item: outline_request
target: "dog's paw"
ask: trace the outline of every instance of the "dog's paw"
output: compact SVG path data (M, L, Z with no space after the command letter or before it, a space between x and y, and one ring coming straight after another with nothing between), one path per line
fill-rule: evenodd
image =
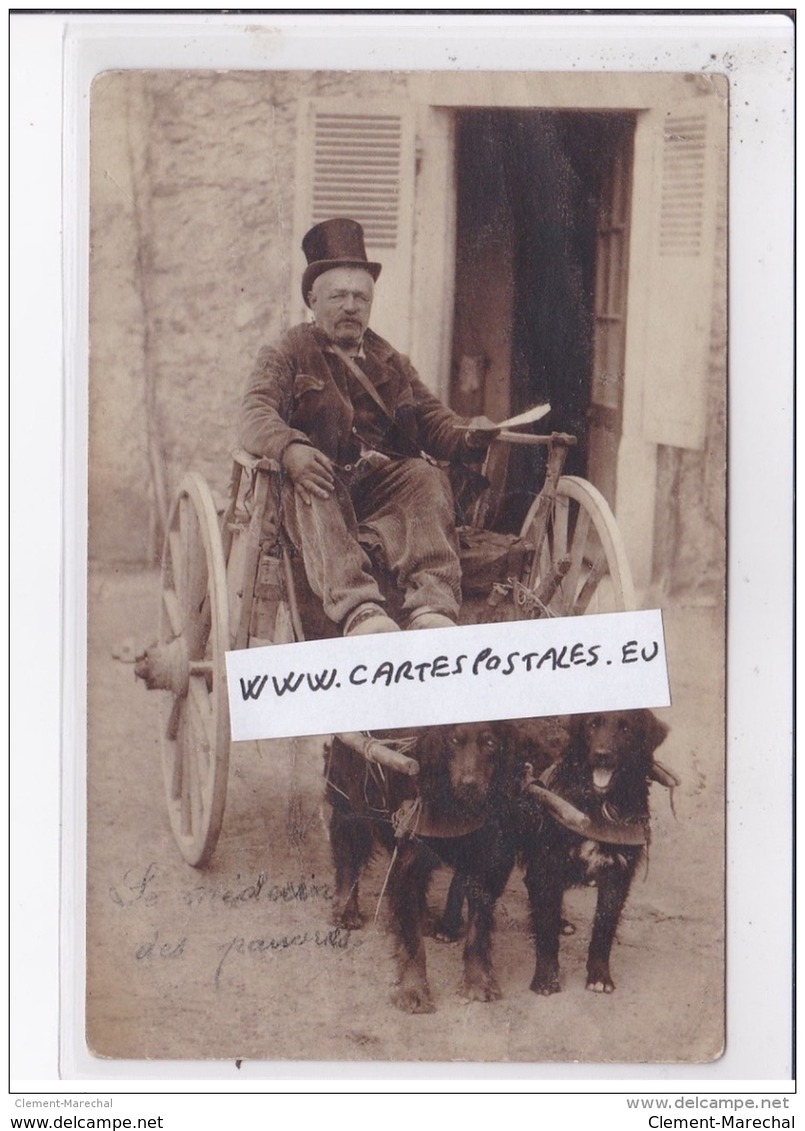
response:
M554 967L547 967L542 969L538 968L535 973L530 986L530 990L535 993L544 996L549 996L553 994L561 992L561 988L558 968Z
M469 980L465 978L461 987L461 998L469 1002L488 1002L500 1000L503 996L499 986L494 976L489 975L482 979Z
M435 1009L427 984L421 985L404 984L396 987L392 994L391 1000L396 1007L403 1012L414 1014L434 1013Z
M447 919L444 918L435 920L430 924L429 935L439 942L453 943L459 940L462 936L464 932L464 926L463 922L455 923Z
M615 986L610 978L594 978L588 977L586 985L586 990L596 993L610 994L614 992Z
M590 992L599 993L610 994L614 991L615 987L610 974L608 963L605 961L591 961L588 965L586 987Z

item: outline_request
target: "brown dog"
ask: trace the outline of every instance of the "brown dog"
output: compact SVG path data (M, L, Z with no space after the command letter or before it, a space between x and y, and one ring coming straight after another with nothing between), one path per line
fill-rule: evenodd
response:
M615 988L610 971L610 951L630 887L648 839L650 781L662 780L654 766L654 753L669 731L648 709L577 716L573 721L569 748L544 779L550 794L569 803L589 824L589 835L559 822L562 800L550 805L532 793L520 810L519 839L529 897L537 962L530 989L545 996L560 991L558 955L562 923L562 897L570 886L594 883L599 890L587 963L587 989L610 994Z
M534 775L539 775L564 755L570 743L573 726L572 716L546 716L515 719L509 722L522 763L528 763ZM456 871L450 883L443 913L434 921L432 932L437 939L447 942L457 941L462 935L465 928L463 912L467 894L465 876ZM574 927L563 919L562 933L574 934Z
M392 927L397 941L398 985L392 998L404 1012L432 1012L433 1005L426 974L423 934L427 915L427 891L434 870L444 863L465 876L469 920L464 950L464 994L471 1000L489 1001L501 996L491 964L491 939L494 905L503 890L514 863L516 848L513 822L509 807L519 775L514 729L504 723L476 723L426 728L408 754L421 764L416 779L390 773L382 780L364 760L335 738L328 762L328 795L333 807L330 836L336 874L335 922L352 930L362 923L358 902L358 884L361 872L379 844L396 851L387 886Z

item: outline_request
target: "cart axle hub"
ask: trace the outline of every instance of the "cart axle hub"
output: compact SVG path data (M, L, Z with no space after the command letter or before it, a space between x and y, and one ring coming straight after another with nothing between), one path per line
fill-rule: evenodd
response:
M142 658L135 664L135 676L143 680L148 690L167 690L178 696L187 695L189 683L190 668L187 648L183 638L179 636L169 642L151 645Z

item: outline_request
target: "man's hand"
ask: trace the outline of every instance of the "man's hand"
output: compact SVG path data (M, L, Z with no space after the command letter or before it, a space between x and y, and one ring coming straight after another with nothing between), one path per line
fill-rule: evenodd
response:
M331 460L317 448L296 441L286 449L282 461L296 491L307 505L312 505L312 496L323 500L329 498L335 488L335 478Z
M466 446L472 449L482 451L488 447L501 431L487 416L478 416L471 419L465 435Z

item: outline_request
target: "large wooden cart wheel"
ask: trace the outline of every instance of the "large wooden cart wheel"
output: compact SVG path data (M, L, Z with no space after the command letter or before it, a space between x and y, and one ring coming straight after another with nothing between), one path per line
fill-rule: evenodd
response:
M544 499L536 498L523 523L520 536L534 544L540 540L540 525L545 524L540 550L535 556L523 586L517 588L515 596L519 603L531 606L523 611L529 616L565 616L621 611L634 609L634 589L623 542L609 506L599 491L586 480L573 476L564 476L558 479L556 495L547 512L543 509Z
M215 505L205 480L193 471L184 477L172 512L163 555L159 658L161 677L158 685L170 692L163 696L162 756L168 812L175 839L186 862L201 867L212 854L219 835L225 803L230 743L230 731L224 655L229 643L226 572Z

